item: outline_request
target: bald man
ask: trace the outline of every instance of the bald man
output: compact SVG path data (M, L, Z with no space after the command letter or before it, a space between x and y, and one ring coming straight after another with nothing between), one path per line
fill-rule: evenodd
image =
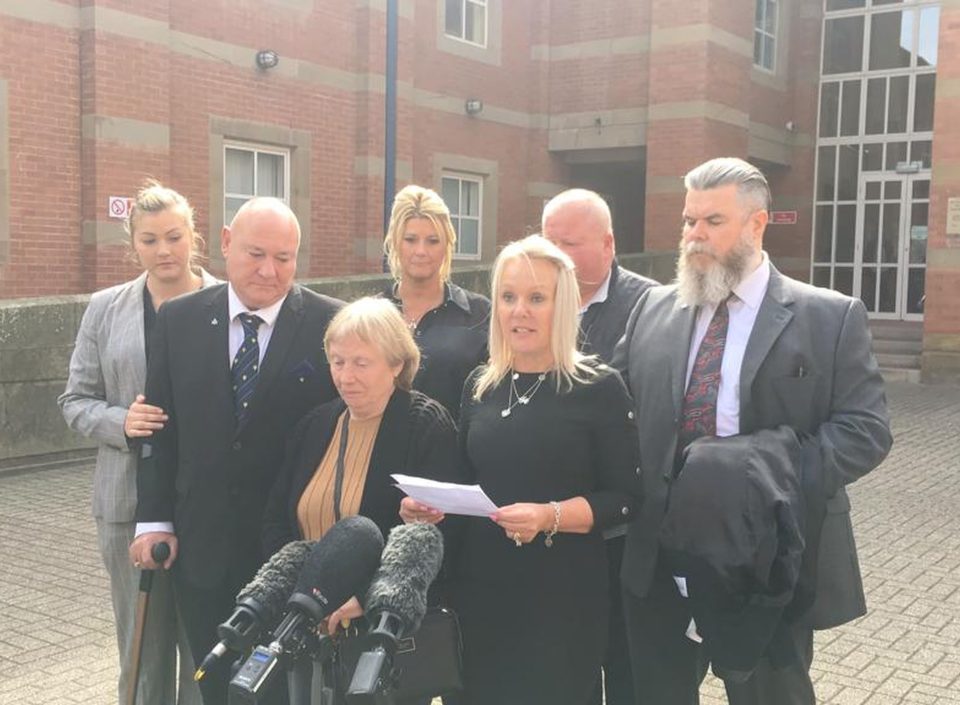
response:
M263 506L283 456L284 438L308 410L337 396L323 350L323 332L342 303L293 284L301 232L294 213L279 199L256 198L243 205L221 236L228 282L167 302L158 312L147 371L146 399L167 412L170 421L142 446L138 475L137 536L130 549L131 559L138 567L155 568L150 552L153 545L164 540L173 550L164 567L173 567L177 601L187 629L194 660L198 664L217 642L216 627L231 615L237 593L265 561L260 541ZM226 657L200 681L205 705L226 704L230 662Z
M563 250L574 261L581 299L579 346L584 353L596 355L605 362L610 363L617 340L623 335L630 312L642 293L657 282L619 267L615 259L615 243L609 206L599 194L585 189L570 189L557 195L546 204L542 217L542 234ZM633 705L633 691L627 642L621 606L620 569L624 546L626 526L609 529L605 534L607 548L610 585L610 612L608 645L603 668L603 684L606 705ZM602 701L599 681L594 700L595 705Z

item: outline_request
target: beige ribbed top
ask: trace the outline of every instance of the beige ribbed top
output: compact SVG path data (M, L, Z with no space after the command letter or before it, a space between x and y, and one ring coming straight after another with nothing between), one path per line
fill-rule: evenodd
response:
M348 409L341 416L329 445L313 476L300 498L297 508L297 518L303 538L307 540L319 540L335 523L334 500L336 469L344 417L350 413ZM340 509L341 518L356 515L359 511L373 447L382 418L378 416L362 420L350 419L345 457Z

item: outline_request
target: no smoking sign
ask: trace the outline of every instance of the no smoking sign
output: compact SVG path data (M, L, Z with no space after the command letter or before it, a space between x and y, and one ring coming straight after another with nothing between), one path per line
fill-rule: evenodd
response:
M133 199L120 196L110 196L108 202L108 213L109 217L117 219L127 219L133 204Z

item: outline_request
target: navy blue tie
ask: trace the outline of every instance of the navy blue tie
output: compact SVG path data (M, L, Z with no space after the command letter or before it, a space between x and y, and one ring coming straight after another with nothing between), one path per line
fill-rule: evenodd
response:
M263 321L260 317L247 313L240 313L238 317L243 327L244 337L231 366L236 419L239 425L243 423L249 411L249 407L254 393L260 365L260 352L258 338L258 328Z

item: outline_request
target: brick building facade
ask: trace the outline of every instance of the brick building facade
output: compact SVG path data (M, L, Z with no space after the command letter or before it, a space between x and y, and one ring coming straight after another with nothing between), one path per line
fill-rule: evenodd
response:
M399 0L396 184L419 182L441 190L457 216L463 261L491 261L498 245L536 228L543 200L571 184L592 187L607 196L613 208L620 252L673 250L677 243L683 172L706 158L723 154L747 157L767 172L784 222L768 229L767 248L782 271L863 297L877 320L912 321L923 329L923 365L927 378L960 377L960 225L948 226L951 197L960 197L960 107L960 3L874 0ZM300 275L310 277L380 270L383 206L386 0L0 0L0 298L89 291L132 276L122 226L107 212L110 196L129 196L143 177L154 176L186 194L197 208L199 229L207 236L211 269L220 271L219 231L241 201L255 192L287 198L304 226ZM279 61L274 68L258 68L257 53L275 51Z

